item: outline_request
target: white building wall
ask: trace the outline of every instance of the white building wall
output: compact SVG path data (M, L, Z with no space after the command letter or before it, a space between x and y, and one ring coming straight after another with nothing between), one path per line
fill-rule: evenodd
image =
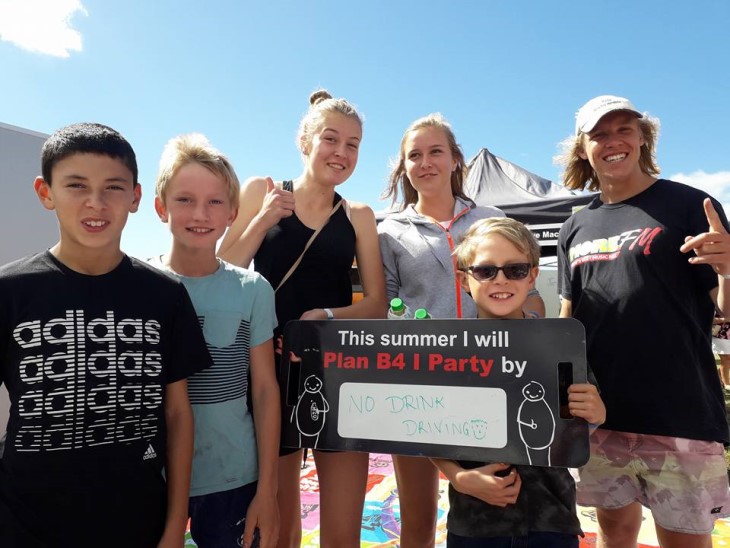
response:
M40 152L47 135L0 122L0 224L2 236L0 240L0 265L49 247L57 241L57 227L55 214L43 208L33 190L33 182L36 176L40 175ZM6 428L9 404L6 391L3 386L0 390L0 438Z
M36 176L40 175L40 151L48 135L5 124L0 123L0 192L2 193L0 201L0 221L2 225L2 243L0 247L0 265L49 247L57 241L57 227L55 215L42 207L33 189L33 182Z

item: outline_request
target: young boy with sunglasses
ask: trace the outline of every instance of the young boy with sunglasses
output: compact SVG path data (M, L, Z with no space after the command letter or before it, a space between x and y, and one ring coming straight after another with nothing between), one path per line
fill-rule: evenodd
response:
M449 480L449 496L450 508L447 523L448 533L447 544L449 548L487 548L508 546L577 547L581 531L575 509L575 484L567 468L513 466L503 463L479 463L459 462L443 459L431 459ZM507 218L492 218L479 221L472 225L454 252L457 262L459 282L476 302L478 318L495 319L524 319L523 305L538 275L539 245L530 231L520 222ZM605 419L605 408L595 386L588 384L573 384L568 388L570 413L593 424L601 424Z

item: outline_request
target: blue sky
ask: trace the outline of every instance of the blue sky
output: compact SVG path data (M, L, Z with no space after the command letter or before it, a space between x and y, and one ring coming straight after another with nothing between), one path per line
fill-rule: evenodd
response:
M559 170L552 162L559 141L571 134L575 109L593 96L606 93L629 96L638 107L660 118L663 126L657 154L663 174L702 187L730 208L730 4L727 0L555 1L497 0L370 0L366 2L210 0L203 2L156 0L0 0L0 122L46 133L75 121L99 121L123 132L137 151L144 196L140 212L131 217L122 243L126 251L142 257L165 251L169 244L169 234L153 213L152 198L158 158L167 139L182 132L201 132L232 159L241 180L253 175L270 175L276 179L297 177L302 164L294 139L299 120L307 108L309 93L320 86L352 101L365 115L364 138L357 170L340 190L349 200L364 201L378 211L387 205L378 200L404 130L412 120L434 111L442 112L452 123L468 159L482 147L544 177L559 181Z

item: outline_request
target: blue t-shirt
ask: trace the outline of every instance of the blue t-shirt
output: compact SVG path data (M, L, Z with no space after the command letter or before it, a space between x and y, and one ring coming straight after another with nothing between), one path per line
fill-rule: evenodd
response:
M248 410L247 401L250 358L250 349L272 338L274 328L277 324L274 309L274 293L269 283L259 274L221 261L218 270L211 275L200 277L188 277L172 272L155 257L150 263L173 274L182 281L190 296L202 327L207 346L214 363L212 367L188 378L188 391L195 422L195 440L190 496L197 496L234 489L257 480L258 474L256 441L252 417Z

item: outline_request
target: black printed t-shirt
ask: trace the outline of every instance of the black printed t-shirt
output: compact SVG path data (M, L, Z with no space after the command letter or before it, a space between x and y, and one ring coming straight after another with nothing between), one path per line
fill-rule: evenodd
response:
M115 270L100 276L88 276L71 271L47 252L0 267L0 382L8 388L11 406L4 452L0 461L0 547L66 546L83 547L157 546L166 519L166 487L162 472L166 459L165 386L206 367L211 363L197 318L183 285L138 260L125 257Z
M447 521L447 529L456 535L472 538L481 538L501 536L525 536L531 532L548 532L578 535L582 533L576 513L575 482L566 468L527 466L515 466L523 482L516 503L502 507L491 505L474 497L459 492L449 483L449 501L450 505ZM466 462L459 461L460 465L465 468L474 468L484 463Z
M658 180L643 192L621 203L605 204L598 198L570 218L561 228L558 249L560 294L572 302L573 316L585 325L587 337L587 356L598 382L608 413L603 429L713 441L729 442L724 401L711 346L711 331L714 308L709 292L717 286L717 276L709 265L689 265L689 255L678 251L686 238L709 230L702 202L708 195L700 190L668 180ZM712 200L726 228L728 223L720 205Z

